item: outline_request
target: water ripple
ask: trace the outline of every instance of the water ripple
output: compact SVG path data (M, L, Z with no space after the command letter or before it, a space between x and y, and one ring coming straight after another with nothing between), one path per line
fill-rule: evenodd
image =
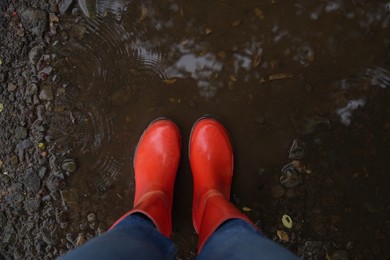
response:
M108 16L103 18L75 20L70 19L65 25L58 37L57 42L51 46L51 52L57 55L53 67L62 80L58 84L57 88L64 88L63 94L56 97L55 103L57 112L50 127L50 131L54 142L63 147L69 147L80 160L82 170L90 175L90 182L101 191L109 189L114 183L118 175L124 171L128 175L129 167L124 166L129 162L123 155L123 143L127 141L120 137L119 129L123 126L125 117L118 115L118 107L130 105L137 100L138 89L142 89L153 79L162 79L169 78L162 63L163 56L159 53L158 41L150 37L157 37L156 30L153 26L146 26L135 21L126 20L126 28Z

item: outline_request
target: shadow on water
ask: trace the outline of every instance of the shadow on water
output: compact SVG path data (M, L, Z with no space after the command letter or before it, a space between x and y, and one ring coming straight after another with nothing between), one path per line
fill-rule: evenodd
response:
M236 160L232 199L237 206L250 208L249 217L277 241L276 230L284 230L279 217L287 212L296 224L284 244L300 254L309 257L311 252L321 259L331 247L344 248L352 240L356 246L351 255L384 254L387 249L381 246L389 235L390 226L383 234L368 234L370 230L379 230L380 223L389 225L389 166L385 155L389 148L389 94L390 76L389 29L390 23L389 2L331 1L326 2L298 1L285 2L273 1L195 1L191 3L182 1L78 1L83 18L78 14L67 17L50 49L55 58L53 65L58 75L56 79L55 117L51 127L54 142L79 160L80 168L70 179L69 189L64 194L70 210L75 212L73 232L77 230L81 217L91 211L98 212L103 230L131 207L133 193L132 158L136 144L145 127L156 117L165 116L177 122L182 131L183 145L182 161L176 182L174 209L174 239L180 247L179 256L189 258L194 257L196 240L191 221L191 176L187 156L187 141L193 123L204 114L214 114L225 124L231 134ZM305 163L310 173L305 175L303 185L288 189L279 185L280 170L288 161L288 149L296 137L306 143Z

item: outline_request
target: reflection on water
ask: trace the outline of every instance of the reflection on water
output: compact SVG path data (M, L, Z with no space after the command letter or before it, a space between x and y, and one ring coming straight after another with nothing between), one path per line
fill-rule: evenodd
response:
M388 29L390 21L389 2L336 0L323 2L303 1L259 1L247 0L238 2L220 1L167 1L159 3L151 1L135 1L79 0L78 5L84 16L71 15L65 18L56 40L49 48L55 56L52 62L58 76L54 84L57 90L54 105L55 116L51 129L55 143L67 148L80 160L82 175L71 177L84 180L90 190L98 189L104 194L121 194L115 185L131 182L131 158L137 141L144 127L156 117L163 115L177 120L184 133L188 133L193 121L205 113L217 114L231 131L237 160L235 192L244 204L254 204L253 218L265 218L264 212L271 211L275 215L284 213L282 209L287 208L293 212L301 212L280 200L271 202L262 198L271 194L265 192L278 183L281 166L285 165L285 152L293 139L302 138L322 152L315 155L333 159L349 153L348 145L338 154L327 154L329 147L339 147L338 140L329 140L330 132L341 133L355 129L374 109L379 123L383 103L376 104L378 97L385 96L381 102L385 103L390 83L389 56L390 35ZM318 180L317 185L333 182L326 179L334 167L331 162L320 162L310 166L325 171L307 177L307 182ZM185 168L179 180L191 186L189 169ZM191 195L187 194L178 200L178 208L186 207ZM314 222L309 213L297 213L296 218L303 223L302 214ZM192 236L192 230L184 230L184 235ZM84 190L86 184L73 184ZM276 220L268 219L277 227ZM315 234L322 239L330 237ZM123 212L128 203L121 206ZM328 226L326 222L316 226Z
M348 126L349 125L351 124L351 120L352 112L357 109L362 107L365 103L365 100L363 99L356 99L358 100L353 100L349 101L347 105L344 107L337 110L337 114L340 116L341 120L342 123Z

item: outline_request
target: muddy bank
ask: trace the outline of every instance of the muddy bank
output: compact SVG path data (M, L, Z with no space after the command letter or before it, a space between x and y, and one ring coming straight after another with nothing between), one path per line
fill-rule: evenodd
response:
M179 258L194 259L197 237L192 227L191 214L191 176L186 151L188 138L193 122L205 113L214 114L225 124L232 136L236 163L232 200L244 212L271 238L307 259L374 259L387 257L390 231L390 186L388 154L390 148L389 97L390 73L389 31L390 21L389 4L385 2L352 1L331 1L326 3L266 1L262 3L248 0L240 3L199 1L192 3L169 1L163 4L151 1L2 1L0 21L0 123L0 206L1 258L54 259L104 231L131 206L133 193L132 158L139 136L150 121L159 116L171 117L181 127L183 140L182 160L175 187L173 238L179 247ZM281 220L286 214L290 219L287 224Z

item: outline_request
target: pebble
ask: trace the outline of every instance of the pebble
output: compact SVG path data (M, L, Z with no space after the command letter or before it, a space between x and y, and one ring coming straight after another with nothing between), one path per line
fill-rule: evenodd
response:
M49 191L54 191L58 190L61 183L61 179L55 176L51 175L47 178L46 185Z
M96 219L96 214L95 213L91 213L87 215L87 218L88 222L94 222Z
M32 8L28 8L23 12L21 14L21 20L24 26L24 28L36 36L41 37L43 37L43 34L47 31L48 25L48 13L42 10L40 10Z
M40 93L39 96L40 99L45 101L49 101L53 100L53 93L52 86L48 85L44 85L44 87L43 85Z
M77 170L77 166L75 161L72 159L65 159L62 163L61 167L63 170L71 173L76 171Z
M38 211L39 208L41 204L41 200L39 199L29 199L25 201L24 207L29 216L30 215L31 215Z
M38 87L36 83L33 82L29 84L26 89L26 94L27 96L31 95L35 95L38 94Z
M38 175L42 180L46 174L47 170L47 168L45 167L43 167L39 169Z
M8 86L8 91L11 92L15 91L17 88L17 86L13 83L9 83Z
M43 49L42 46L38 46L40 45L33 47L30 51L28 56L30 64L32 65L36 65L39 61L42 54Z
M26 190L30 191L35 194L38 192L41 186L41 181L37 174L36 174L32 168L28 168L26 171L23 181L23 182L25 186Z
M60 4L59 5L59 10L61 14L65 14L71 7L73 4L74 0L62 0Z
M16 138L21 139L26 139L28 135L27 128L23 127L19 127L15 129L15 134Z
M15 166L18 162L18 157L15 155L14 155L10 158L10 162L12 166Z
M283 167L282 172L282 174L280 178L280 182L283 186L288 188L292 188L302 183L303 182L303 178L301 173L297 171L292 163L290 163Z

